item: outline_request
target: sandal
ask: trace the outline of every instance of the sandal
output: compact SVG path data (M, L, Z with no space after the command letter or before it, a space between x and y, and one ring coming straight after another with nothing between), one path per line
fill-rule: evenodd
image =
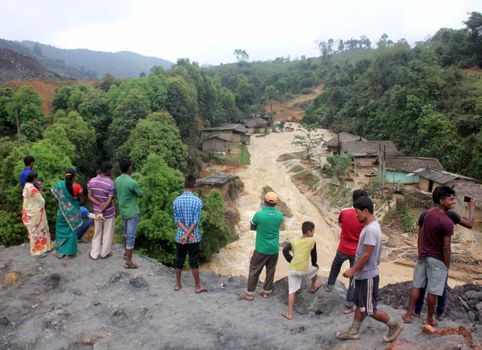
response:
M252 301L254 300L254 296L248 294L244 294L238 299L248 301Z
M124 268L129 269L137 269L138 267L137 265L133 263L129 264L125 263L123 266Z
M262 291L258 294L262 297L265 298L269 298L270 295L271 294L265 291Z

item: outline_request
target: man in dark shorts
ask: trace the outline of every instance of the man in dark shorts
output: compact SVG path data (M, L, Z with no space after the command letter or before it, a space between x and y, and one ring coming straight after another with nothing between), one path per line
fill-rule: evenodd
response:
M453 210L448 210L447 214L452 221L453 221L454 225L458 224L469 229L472 229L474 222L475 207L476 205L475 201L472 198L469 203L469 214L467 218L461 216ZM437 295L436 317L435 315L436 320L440 321L442 320L448 296L448 288L446 283L442 297ZM415 305L413 316L420 317L424 302L425 297L426 287L421 289L420 296ZM424 218L427 212L425 212L420 215L418 222L419 230L419 236L423 226Z
M455 191L447 186L441 186L436 188L432 195L433 201L439 205L428 210L424 218L423 226L418 241L418 259L414 270L413 285L410 293L408 309L402 317L405 323L410 323L414 306L420 295L421 289L426 286L427 288L427 315L425 323L431 326L437 326L437 321L433 318L436 299L437 296L442 296L446 285L451 255L451 237L453 233L454 224L447 214L448 210L453 209L456 203Z
M176 284L174 290L178 291L182 289L181 278L182 270L187 253L189 256L189 262L194 280L195 284L195 293L200 293L208 291L201 286L199 271L199 262L201 238L199 227L199 223L201 216L201 212L203 204L202 200L193 194L193 191L196 183L196 179L192 174L185 177L185 192L176 198L173 204L174 216L177 227L176 244L177 257L176 264Z
M372 200L368 197L361 197L355 201L354 205L359 221L366 224L361 232L355 258L355 264L349 269L343 272L343 276L347 278L354 278L355 282L355 294L354 298L356 307L352 325L346 330L337 333L336 337L341 340L358 339L360 326L365 317L369 316L378 321L386 324L389 328L388 333L383 337L383 341L390 342L397 338L404 328L402 322L391 320L389 315L382 310L377 309L377 302L379 279L379 273L378 266L380 257L382 238L380 226L373 214L373 205Z

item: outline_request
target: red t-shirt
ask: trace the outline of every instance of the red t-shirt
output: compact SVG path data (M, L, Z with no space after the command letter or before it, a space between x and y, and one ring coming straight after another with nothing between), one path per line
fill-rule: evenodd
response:
M341 253L346 254L351 256L355 256L361 230L363 229L364 225L359 221L354 208L346 208L342 209L339 215L338 221L341 225L340 243L339 244L338 249Z
M75 183L73 186L73 196L77 198L82 191L83 191L82 187L79 183Z
M447 214L438 208L430 208L427 212L424 218L421 235L419 256L420 258L431 257L444 261L443 253L444 243L444 236L453 236L453 230L454 224Z

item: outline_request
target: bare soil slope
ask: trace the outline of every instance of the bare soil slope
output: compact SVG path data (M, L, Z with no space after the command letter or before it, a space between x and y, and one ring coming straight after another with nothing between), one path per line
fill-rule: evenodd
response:
M266 103L265 110L268 112L275 112L274 121L287 121L298 122L302 120L305 113L302 107L309 103L317 97L322 90L323 85L318 85L320 86L315 87L311 93L303 95L298 96L288 101L284 102L277 100L271 100Z
M13 51L12 50L0 48L0 83L6 82L12 80L59 80L61 79L59 75L46 69L38 62L32 58Z

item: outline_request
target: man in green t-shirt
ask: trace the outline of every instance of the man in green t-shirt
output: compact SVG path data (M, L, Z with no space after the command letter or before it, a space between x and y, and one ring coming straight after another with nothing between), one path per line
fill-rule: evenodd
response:
M268 298L272 291L275 271L278 258L279 244L279 229L283 220L283 214L275 208L278 198L275 192L269 192L265 194L265 207L261 210L255 213L251 221L251 230L256 230L256 241L255 250L251 258L250 262L247 291L240 299L252 302L261 271L266 265L266 277L264 282L263 289L260 293L261 297Z
M115 181L116 192L118 201L119 211L122 217L123 222L125 245L125 262L124 267L128 269L134 269L138 266L132 262L132 256L135 242L135 238L139 220L139 213L138 198L143 196L143 192L138 183L130 176L133 171L132 161L125 159L119 162L119 166L122 173Z

